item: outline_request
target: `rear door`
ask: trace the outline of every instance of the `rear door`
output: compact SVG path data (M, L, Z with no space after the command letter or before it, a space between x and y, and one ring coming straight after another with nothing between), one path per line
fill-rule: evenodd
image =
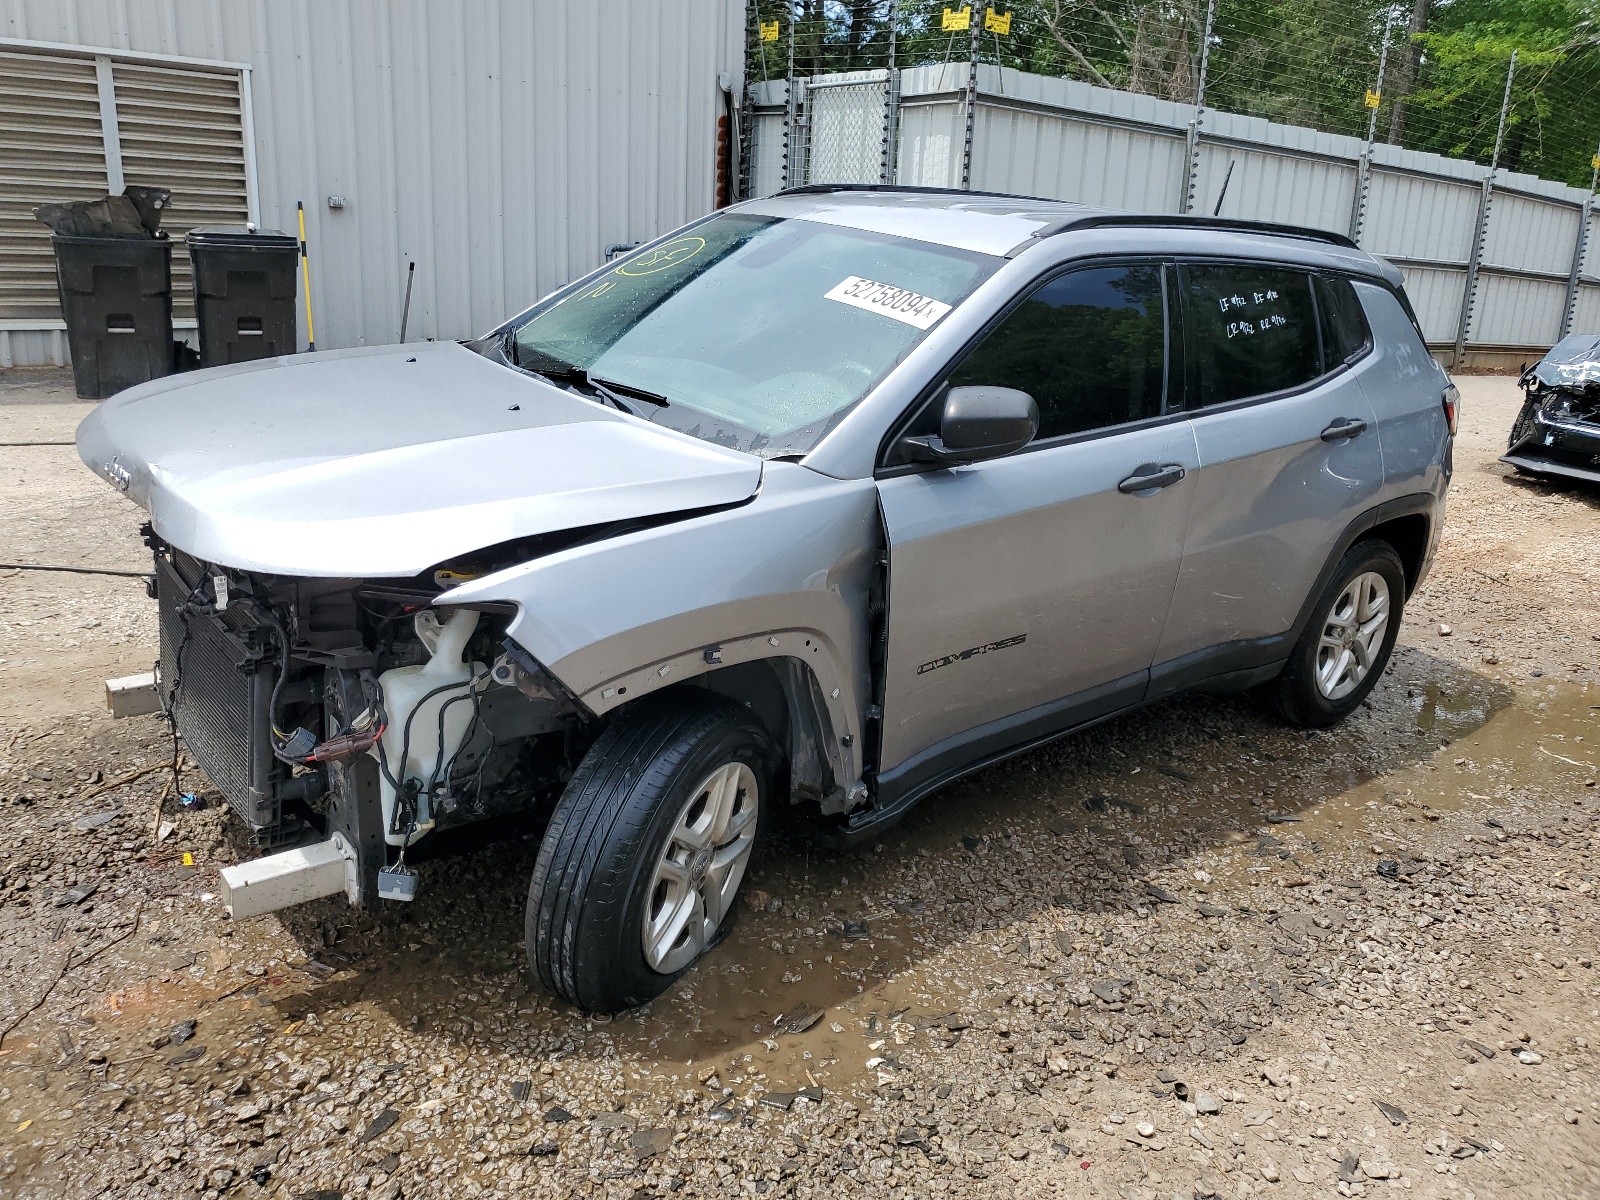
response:
M949 372L948 384L1011 386L1031 393L1041 408L1041 430L1034 444L1010 457L953 469L885 468L878 483L889 543L888 643L879 789L881 803L918 791L961 767L1141 699L1178 571L1196 453L1188 421L1168 400L1169 267L1147 261L1075 269L1042 284L1007 315ZM1167 486L1136 489L1124 481L1168 466ZM926 411L940 411L942 391Z
M1359 380L1361 362L1371 350L1363 324L1353 333L1331 282L1306 269L1262 263L1190 262L1178 266L1187 373L1186 400L1201 462L1171 611L1155 659L1153 692L1174 690L1207 675L1276 661L1289 653L1287 637L1341 531L1375 501L1384 477L1375 415Z

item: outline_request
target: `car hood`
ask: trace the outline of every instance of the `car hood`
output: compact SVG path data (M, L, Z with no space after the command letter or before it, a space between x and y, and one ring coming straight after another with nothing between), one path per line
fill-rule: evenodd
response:
M493 362L453 342L300 354L167 377L128 390L105 402L78 427L77 444L83 462L146 509L159 536L204 561L267 573L329 577L411 576L460 554L531 535L743 502L757 492L763 471L760 459L651 424Z
M1556 344L1532 370L1532 375L1548 387L1578 390L1600 383L1600 335L1588 334L1574 334L1566 337Z

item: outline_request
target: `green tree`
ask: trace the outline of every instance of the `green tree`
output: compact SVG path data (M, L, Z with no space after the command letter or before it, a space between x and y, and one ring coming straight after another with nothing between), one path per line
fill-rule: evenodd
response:
M1386 29L1393 26L1377 127L1396 145L1489 162L1511 52L1519 54L1502 166L1586 186L1600 128L1600 0L1216 0L1205 95L1210 108L1363 137L1370 117L1363 99L1375 82ZM986 62L1181 102L1194 100L1207 0L990 0L996 9L1011 14L1010 34L981 33L980 56ZM777 43L752 43L751 76L766 79L784 75L792 27L798 76L885 66L892 37L898 66L968 60L971 35L942 29L943 12L965 7L963 0L902 0L893 7L885 0L755 0L757 19L781 25ZM985 4L970 5L981 23Z

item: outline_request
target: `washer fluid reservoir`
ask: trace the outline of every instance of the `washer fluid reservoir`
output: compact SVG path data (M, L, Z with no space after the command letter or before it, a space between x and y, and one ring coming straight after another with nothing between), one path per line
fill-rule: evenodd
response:
M395 808L399 797L394 783L380 772L380 792L386 842L395 847L411 843L434 827L433 792L448 779L451 763L467 736L474 710L473 689L482 690L491 677L485 664L463 661L465 648L479 620L479 612L460 609L442 623L433 609L425 609L414 618L418 635L432 653L426 664L393 668L379 676L387 725L380 743L389 772L401 786L413 779L420 783L414 822L402 819L396 829Z

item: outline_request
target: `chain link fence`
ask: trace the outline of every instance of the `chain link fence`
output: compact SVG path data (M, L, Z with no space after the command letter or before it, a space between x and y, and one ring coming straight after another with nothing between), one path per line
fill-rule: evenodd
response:
M1311 9L1210 0L1156 6L1039 0L1002 12L994 7L935 5L920 0L751 4L751 78L746 97L746 196L809 183L899 183L1030 194L1128 209L1245 217L1333 229L1401 265L1430 342L1461 363L1471 351L1539 349L1573 329L1600 329L1600 216L1593 196L1600 150L1576 166L1574 136L1550 104L1563 87L1592 100L1580 120L1600 127L1600 88L1588 88L1600 50L1586 44L1525 50L1506 37L1475 45L1464 67L1457 29L1429 35L1430 0L1399 7L1315 4ZM1564 169L1570 183L1539 177L1516 166ZM1445 87L1455 88L1452 105L1435 103Z

